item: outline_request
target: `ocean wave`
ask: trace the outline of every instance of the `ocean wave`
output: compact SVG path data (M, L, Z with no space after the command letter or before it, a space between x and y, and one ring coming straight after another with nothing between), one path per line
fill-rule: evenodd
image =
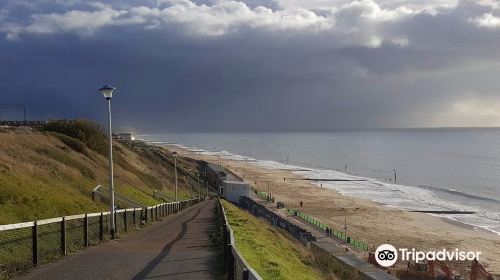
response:
M257 166L269 169L286 169L290 170L294 173L308 179L330 179L353 180L364 180L362 181L343 181L339 182L325 181L311 181L315 185L334 189L343 195L370 200L382 204L386 206L408 211L417 210L423 211L432 210L438 211L442 210L465 211L475 212L475 214L461 215L439 215L442 217L451 219L465 224L484 229L496 234L500 235L500 212L494 211L476 206L466 205L460 202L447 200L438 197L436 192L437 188L429 187L413 186L384 182L372 178L348 174L338 170L309 168L309 171L302 171L305 167L297 165L289 165L274 161L264 160L260 160L254 163ZM497 200L471 195L454 190L447 190L450 193L468 198L497 203ZM295 169L300 171L293 171Z
M211 151L175 144L178 147L206 155L217 156L224 159L239 161L245 161L256 166L268 169L285 169L308 179L330 179L353 180L364 180L353 182L345 181L341 182L323 181L312 181L313 184L335 190L343 195L370 200L391 207L409 211L414 210L444 210L467 211L476 212L471 215L436 215L476 227L481 228L500 235L500 212L482 208L478 205L466 205L459 201L448 200L438 197L438 192L442 192L472 200L494 203L500 203L495 199L478 196L451 189L445 189L429 186L414 186L398 184L368 177L348 174L339 170L320 168L312 168L308 166L290 164L269 160L259 160L252 157L236 154L226 151Z
M417 187L419 187L436 191L449 193L450 194L460 196L466 198L470 198L485 201L496 203L500 204L500 200L495 199L471 194L461 191L453 189L446 189L430 186L425 186L421 185Z

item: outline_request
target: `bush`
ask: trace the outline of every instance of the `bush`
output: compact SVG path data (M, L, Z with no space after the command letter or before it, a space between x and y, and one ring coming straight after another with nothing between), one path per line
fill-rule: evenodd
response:
M41 129L45 131L55 132L74 138L86 144L87 147L103 155L106 155L108 149L107 144L107 140L104 132L101 126L95 123L85 120L59 120L55 121L51 121L45 124ZM73 142L69 144L65 142L68 146L73 145L78 149L79 143L73 141ZM64 140L60 138L62 142L66 141L71 142L71 140L67 139Z
M87 148L86 144L78 139L56 132L50 132L49 131L50 135L54 136L73 150L79 153L83 154L88 155Z

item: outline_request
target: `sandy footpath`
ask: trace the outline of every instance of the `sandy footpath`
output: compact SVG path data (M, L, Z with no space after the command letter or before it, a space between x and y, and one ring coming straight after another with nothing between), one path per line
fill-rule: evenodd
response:
M228 168L243 178L255 188L267 192L269 181L269 187L277 201L283 202L289 206L299 208L299 200L303 201L302 211L339 230L344 228L345 212L342 208L347 208L347 219L348 235L369 244L371 248L376 248L379 244L389 243L398 248L413 248L424 251L448 249L455 250L455 248L466 251L482 251L480 260L489 271L494 273L495 277L500 277L500 236L486 231L476 229L467 225L442 218L420 213L412 213L383 206L371 201L344 196L333 190L316 186L287 170L276 170L266 169L244 161L222 159L217 156L202 155L185 150L182 150L175 146L166 146L171 150L177 150L186 156L205 160L222 165ZM456 272L466 273L467 264L461 262L459 263L451 264Z

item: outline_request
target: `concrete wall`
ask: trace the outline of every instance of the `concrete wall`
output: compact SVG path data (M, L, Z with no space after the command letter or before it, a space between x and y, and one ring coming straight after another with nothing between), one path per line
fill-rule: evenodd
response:
M370 264L355 257L355 256L347 254L344 250L328 242L314 241L309 244L310 248L314 255L316 263L320 266L321 270L333 273L341 279L346 280L395 280L397 279L381 270L377 269Z

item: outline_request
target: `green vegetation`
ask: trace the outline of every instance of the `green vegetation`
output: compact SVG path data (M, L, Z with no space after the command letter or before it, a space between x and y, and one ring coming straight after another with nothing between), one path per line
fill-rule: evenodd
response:
M107 139L101 128L96 124L83 120L73 121L51 121L39 129L12 128L0 130L0 224L5 224L30 221L68 215L102 211L107 209L106 201L93 201L91 195L92 189L99 185L108 186ZM164 201L152 197L154 189L173 197L175 183L174 174L174 161L169 151L137 141L114 142L114 173L116 192L142 205L152 206ZM190 187L195 186L196 170L196 163L180 157L177 160L179 179L179 199L185 199Z
M133 198L134 201L137 202L142 205L155 205L161 203L161 201L156 199L152 197L152 193L150 194L146 194L139 190L131 186L121 185L119 185L115 190L117 193L128 198ZM106 189L109 190L109 188Z
M296 241L287 237L287 233L273 227L266 222L255 217L245 211L224 200L223 203L230 225L234 232L237 248L248 262L259 274L264 279L324 279L321 273L313 268L313 264L314 260L306 248Z
M59 120L55 121L50 121L42 127L42 130L58 133L69 137L58 138L66 144L68 144L72 148L76 148L75 151L81 150L81 145L78 141L72 140L76 139L85 144L89 148L97 152L102 155L105 155L108 150L106 137L102 128L98 124L85 120ZM74 139L68 138L70 137Z

